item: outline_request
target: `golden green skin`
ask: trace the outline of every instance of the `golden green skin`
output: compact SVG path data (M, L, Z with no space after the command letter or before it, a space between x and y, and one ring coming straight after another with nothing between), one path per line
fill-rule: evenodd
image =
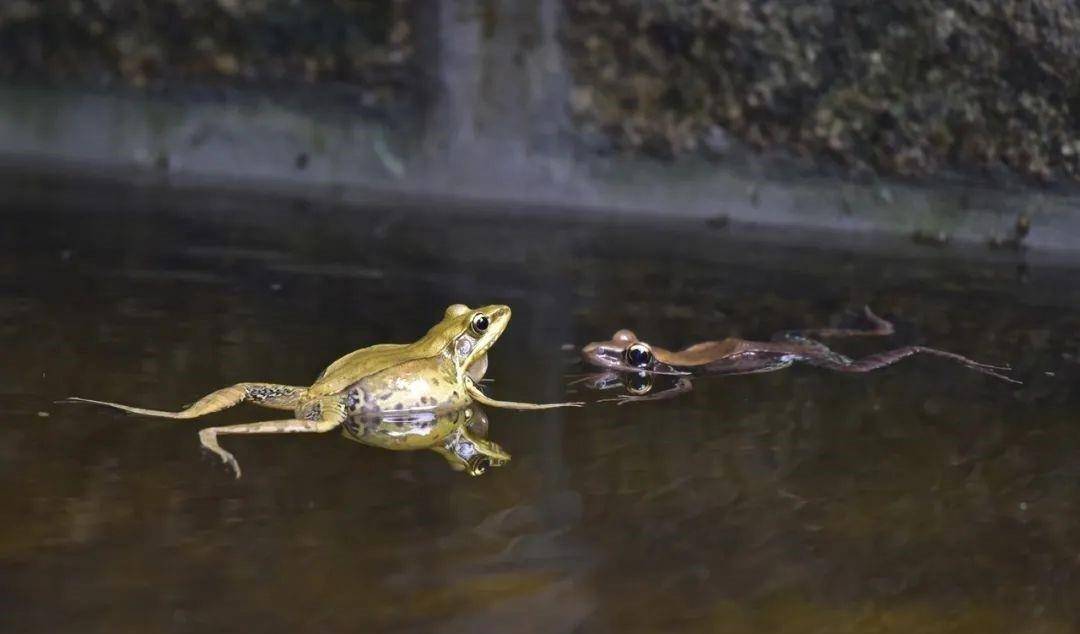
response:
M453 469L476 475L486 472L487 468L501 466L512 458L496 443L485 438L488 428L488 419L479 407L472 405L457 410L388 414L376 417L356 416L348 418L342 425L343 434L346 438L367 445L393 450L403 451L429 449L441 454Z
M452 305L447 310L443 320L430 329L422 338L411 344L382 344L354 351L331 364L307 391L305 400L314 400L340 394L345 398L345 414L370 416L419 410L444 410L459 409L472 402L466 381L478 381L486 368L486 353L506 328L511 315L509 307L494 305L472 310L462 305ZM483 333L476 332L470 323L478 313L488 317L488 326Z
M202 445L220 457L240 477L240 467L234 456L219 445L218 436L229 434L320 433L332 430L354 416L370 418L419 414L438 414L461 409L474 401L488 406L522 410L539 410L560 407L578 407L583 403L559 403L537 404L495 400L484 394L478 385L487 368L487 352L507 327L511 314L509 306L493 305L475 309L456 303L447 308L443 319L418 340L409 344L381 344L355 351L335 361L308 387L261 383L239 383L208 394L192 405L177 412L130 406L117 403L75 397L68 400L106 406L135 414L177 419L195 418L246 402L276 409L293 410L293 418L202 429L198 434Z

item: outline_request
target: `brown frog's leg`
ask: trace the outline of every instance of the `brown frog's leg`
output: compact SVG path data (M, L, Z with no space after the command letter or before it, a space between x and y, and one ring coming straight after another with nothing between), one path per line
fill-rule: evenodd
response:
M482 392L476 385L471 378L466 377L466 390L472 399L484 405L492 407L521 410L539 410L563 407L580 407L585 404L582 402L572 402L558 403L538 404L504 401L492 399Z
M62 402L80 402L107 406L133 414L178 419L189 419L220 411L246 401L269 408L290 410L295 408L307 390L302 387L262 383L240 383L216 391L200 399L192 405L178 412L173 412L135 407L109 402L73 397L66 399Z
M800 355L800 359L813 365L839 371L861 373L888 366L914 354L926 354L950 359L982 373L1010 382L1019 384L1022 382L1000 373L1012 369L1007 366L1000 366L981 363L955 353L922 346L908 346L854 360L830 352L826 355L820 355L808 350L805 354ZM837 362L836 357L843 357L843 362Z
M691 379L684 377L680 377L672 387L660 391L640 394L622 394L612 398L599 399L597 402L615 402L619 405L636 402L667 400L692 391L693 387Z
M241 477L241 470L234 456L219 445L217 436L223 434L265 434L288 433L323 433L334 429L347 419L345 400L342 396L333 396L305 404L299 409L297 418L209 428L203 429L198 433L202 445L217 455L232 468L237 479Z
M701 367L700 376L728 376L771 372L782 370L790 366L805 354L805 348L801 344L784 342L753 342L748 341L739 343L743 350L735 354L728 355ZM822 344L813 341L827 353L835 354ZM817 352L816 345L812 352Z

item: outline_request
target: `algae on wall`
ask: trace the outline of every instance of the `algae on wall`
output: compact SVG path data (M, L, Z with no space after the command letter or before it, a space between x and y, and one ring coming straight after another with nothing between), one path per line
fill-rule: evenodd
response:
M997 169L1001 166L1034 178L1080 177L1080 4L1075 0L810 0L803 2L728 0L701 2L686 0L565 0L565 39L575 87L571 101L576 121L595 137L606 139L618 150L665 156L701 151L724 152L725 130L757 147L781 147L804 155L832 157L847 166L903 175L926 175L944 167Z
M710 0L467 0L427 3L410 0L333 0L325 3L282 0L11 0L0 3L0 81L77 87L111 86L284 89L322 104L330 97L343 94L350 113L392 112L453 137L458 122L472 120L475 113L449 120L438 113L439 99L454 90L444 79L471 75L445 66L464 63L499 69L499 79L465 104L478 112L514 109L523 94L528 106L506 118L508 134L544 118L545 151L564 152L574 138L627 155L724 154L731 135L761 148L778 148L814 158L831 158L853 169L903 175L932 174L946 168L1008 170L1033 178L1080 177L1080 0ZM445 26L471 22L483 24L483 65L476 61L478 45L447 46L457 32ZM534 25L547 25L557 3L562 6L561 44L537 46ZM563 135L563 105L575 115L570 135ZM568 100L561 96L566 83L574 84ZM521 86L501 79L527 77Z
M256 85L261 87L333 84L358 89L363 106L386 106L411 97L416 90L412 68L415 44L411 0L337 0L330 2L300 2L282 0L14 0L0 3L0 79L41 84L167 86L172 82L216 86Z

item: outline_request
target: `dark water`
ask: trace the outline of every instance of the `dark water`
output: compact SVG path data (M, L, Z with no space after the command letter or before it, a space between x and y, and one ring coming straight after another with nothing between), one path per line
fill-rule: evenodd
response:
M1080 284L1075 270L1025 263L1016 255L967 262L898 249L872 258L858 249L785 246L786 238L741 242L722 229L511 217L458 210L436 214L374 206L366 212L336 210L300 203L47 184L4 191L0 248L0 632L390 631L1062 632L1080 629L1080 395ZM898 324L894 338L837 345L853 355L911 342L943 347L990 362L1012 362L1026 383L1018 388L937 359L913 359L873 374L848 376L813 368L700 381L693 392L668 402L535 413L488 410L491 437L514 456L510 464L475 478L454 471L434 452L394 452L365 447L334 434L224 438L246 471L239 482L197 445L200 426L264 420L268 411L243 406L200 422L145 419L97 408L52 403L71 394L171 409L241 379L307 384L331 359L366 344L416 339L454 302L511 304L515 318L492 354L493 395L509 400L565 400L567 375L582 371L564 345L578 346L629 326L654 343L676 346L727 335L766 337L775 330L845 323L847 313L867 303Z

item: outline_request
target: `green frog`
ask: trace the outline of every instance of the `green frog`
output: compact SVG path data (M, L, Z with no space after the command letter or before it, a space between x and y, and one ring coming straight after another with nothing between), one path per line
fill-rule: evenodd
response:
M356 416L347 418L342 425L343 435L347 438L363 444L398 451L429 449L443 456L454 470L463 471L473 476L481 475L490 468L504 465L512 458L499 444L486 439L489 423L484 411L474 404L457 410L445 411L418 411L399 414L391 413L378 416Z
M487 369L487 353L509 324L511 309L504 305L491 305L475 309L456 303L446 309L443 319L418 340L407 344L379 344L351 352L329 365L309 387L261 383L241 383L215 391L177 413L74 397L67 400L108 406L134 414L179 419L195 418L246 402L270 408L294 411L292 418L204 429L198 432L202 445L222 459L240 478L241 470L234 456L219 445L218 436L223 434L322 433L337 428L350 416L377 417L387 414L456 411L476 402L490 407L527 410L582 406L579 402L540 404L503 401L488 397L478 386Z
M606 369L603 373L586 376L581 382L593 389L611 389L620 380L629 393L613 399L620 403L669 398L690 391L692 386L690 377L760 373L780 370L800 362L841 372L862 373L888 366L912 355L921 354L946 358L988 375L1013 383L1021 382L1001 373L1010 367L982 363L952 352L923 346L905 346L854 360L833 350L811 337L828 338L892 335L894 331L892 323L878 316L866 306L863 313L872 326L867 329L845 329L829 328L779 332L768 343L734 338L701 342L675 352L643 342L630 330L618 330L609 341L592 342L581 350L584 362ZM653 393L652 375L669 375L677 378L672 388Z

